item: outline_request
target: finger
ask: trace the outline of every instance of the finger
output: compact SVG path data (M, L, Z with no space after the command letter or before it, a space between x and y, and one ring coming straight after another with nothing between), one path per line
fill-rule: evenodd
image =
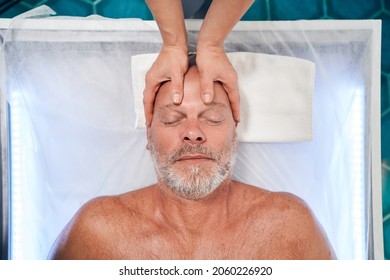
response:
M222 84L229 98L230 103L234 120L238 123L240 122L240 97L238 87L230 84Z
M211 103L214 97L214 86L213 79L208 78L206 75L202 75L201 78L201 91L202 99L205 104Z
M183 96L183 74L181 73L177 75L172 75L171 84L171 99L174 104L180 104L182 100Z
M149 127L151 125L153 114L153 109L155 97L156 93L158 89L158 86L146 84L144 92L144 96L143 100L145 119L145 123L146 127Z

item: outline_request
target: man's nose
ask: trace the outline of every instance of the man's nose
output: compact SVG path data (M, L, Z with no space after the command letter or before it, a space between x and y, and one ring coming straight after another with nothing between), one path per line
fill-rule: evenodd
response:
M205 142L206 138L204 133L199 126L199 123L195 121L189 121L182 134L182 141L189 144L201 144Z

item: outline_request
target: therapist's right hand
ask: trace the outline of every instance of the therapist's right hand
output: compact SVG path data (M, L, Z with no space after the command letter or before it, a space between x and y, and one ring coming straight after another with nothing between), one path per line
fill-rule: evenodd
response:
M173 104L180 104L183 97L183 79L188 67L188 50L175 46L171 46L163 45L163 46L156 60L146 75L145 80L144 98L143 99L146 123L146 127L150 126L152 121L154 101L160 86L163 82L171 81L170 91Z

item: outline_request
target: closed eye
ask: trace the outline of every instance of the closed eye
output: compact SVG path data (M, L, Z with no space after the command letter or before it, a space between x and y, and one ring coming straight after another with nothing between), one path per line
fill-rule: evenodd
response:
M201 115L200 119L204 122L211 125L217 125L221 124L225 120L227 116L227 112L224 108L218 107L206 111Z
M202 122L204 122L211 125L218 125L222 123L225 119L225 117L224 116L216 115L212 115L208 116L204 116L200 118Z
M159 115L159 119L161 123L167 126L173 126L178 124L182 122L185 118L185 116L179 113L175 112L167 112Z
M168 126L173 126L180 123L180 120L169 120L171 121L165 120L160 121L165 125Z

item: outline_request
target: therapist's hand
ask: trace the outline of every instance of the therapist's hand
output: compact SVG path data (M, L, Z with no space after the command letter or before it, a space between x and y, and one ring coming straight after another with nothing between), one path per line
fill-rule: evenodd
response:
M202 99L206 104L212 102L214 95L214 86L213 82L218 81L221 83L228 95L234 119L237 124L240 120L240 98L238 88L237 74L229 60L223 48L215 47L207 47L205 48L198 48L197 51L196 61L200 76Z
M175 46L170 46L164 45L161 50L156 60L146 75L145 80L144 98L143 101L145 113L146 124L147 128L151 123L153 115L153 108L155 97L161 84L166 81L171 81L171 86L170 91L172 102L175 104L180 104L183 97L183 79L188 67L188 50Z

